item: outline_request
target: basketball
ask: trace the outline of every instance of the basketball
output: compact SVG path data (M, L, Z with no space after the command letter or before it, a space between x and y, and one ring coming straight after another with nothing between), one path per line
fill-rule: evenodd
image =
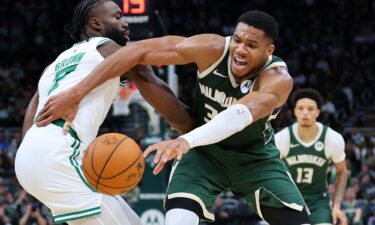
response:
M114 195L126 192L137 186L141 179L144 172L144 160L142 152L138 144L134 140L127 136L119 133L107 133L96 138L88 147L84 153L82 164L82 168L85 178L92 187L100 193Z

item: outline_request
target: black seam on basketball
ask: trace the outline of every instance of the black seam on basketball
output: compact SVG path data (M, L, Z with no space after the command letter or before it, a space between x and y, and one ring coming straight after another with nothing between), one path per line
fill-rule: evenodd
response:
M99 174L95 171L94 162L94 154L96 149L96 145L99 140L98 138L97 138L94 143L94 145L92 149L91 160L91 167L95 175L99 177Z
M98 187L98 183L100 182L101 176L103 173L109 161L118 148L122 142L128 138L126 135L117 145L113 150L107 159L107 160L103 166L101 173L98 176L98 181L97 179L96 184L95 186L97 190Z
M111 177L102 177L100 178L104 180L108 179L112 179L120 175L126 171L130 168L136 163L137 163L139 159L142 155L142 152L140 152L136 159L135 159L133 163L123 170L121 171L117 174L116 174Z

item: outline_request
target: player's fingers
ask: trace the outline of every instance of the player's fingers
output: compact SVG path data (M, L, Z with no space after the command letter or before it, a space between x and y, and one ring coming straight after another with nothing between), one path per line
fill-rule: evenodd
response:
M68 121L65 121L64 125L63 126L63 132L65 136L69 131L72 123Z
M343 214L342 214L339 219L340 220L340 224L343 225L347 225L348 224L346 216Z
M49 124L53 121L57 119L52 115L50 116L49 116L45 118L39 122L38 122L35 124L39 127L43 127Z
M71 125L77 113L78 107L74 107L70 113L66 118L66 120L63 127L63 131L65 135L69 132Z
M152 144L154 145L151 145L147 148L146 149L143 154L144 158L145 158L152 152L156 150L157 150L157 144Z
M48 110L45 106L42 110L44 111L40 111L38 114L36 122L38 126L39 124L39 123L49 117L51 113L50 112L50 111L49 107Z
M155 154L153 162L156 163L158 163L160 161L161 157L162 156L164 152L164 148L160 147L160 145L158 145L157 148L156 154Z
M165 163L161 161L157 164L157 165L153 171L154 176L155 175L159 174L162 170L164 166Z
M179 151L176 158L177 160L181 160L183 155L185 154L181 151Z
M173 145L169 145L171 146L168 146L164 152L163 157L162 159L164 163L168 161L170 158L172 152L176 150L174 146Z
M51 102L52 102L54 97L51 97L51 99L50 97L44 105L43 108L39 111L38 115L43 115L49 112L50 112L51 106Z

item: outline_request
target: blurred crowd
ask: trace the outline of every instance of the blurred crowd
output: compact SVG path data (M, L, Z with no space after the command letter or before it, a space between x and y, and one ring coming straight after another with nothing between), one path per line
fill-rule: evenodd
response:
M276 18L280 27L280 37L277 41L275 54L286 60L296 88L303 87L312 87L318 89L324 97L324 104L319 120L340 132L345 137L347 160L351 173L343 207L352 225L375 225L375 123L375 56L371 51L375 46L375 0L284 0L280 1L264 0L240 1L210 0L160 0L155 3L168 33L189 36L204 32L229 35L233 32L237 17L243 12L252 9L265 10ZM33 224L53 224L48 210L24 192L16 181L13 168L15 155L21 140L20 129L28 102L37 88L37 82L44 68L63 50L68 48L72 43L63 30L63 25L69 22L74 7L78 0L2 0L0 4L0 175L0 225ZM216 202L217 224L255 224L258 220L253 211L233 196L225 194L219 197ZM196 70L193 65L177 67L177 74L179 78L179 98L191 106ZM289 125L293 120L290 103L287 103L274 124L276 129ZM104 123L104 129L112 130L111 123ZM116 119L116 113L111 113L107 120ZM156 23L155 29L161 29L160 24Z

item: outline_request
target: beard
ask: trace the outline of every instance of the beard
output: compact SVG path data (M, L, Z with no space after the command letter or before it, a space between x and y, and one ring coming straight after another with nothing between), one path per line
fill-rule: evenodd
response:
M124 33L118 30L114 29L110 30L106 32L106 37L107 37L114 41L121 46L125 46L127 43L128 40L125 36L124 38Z

